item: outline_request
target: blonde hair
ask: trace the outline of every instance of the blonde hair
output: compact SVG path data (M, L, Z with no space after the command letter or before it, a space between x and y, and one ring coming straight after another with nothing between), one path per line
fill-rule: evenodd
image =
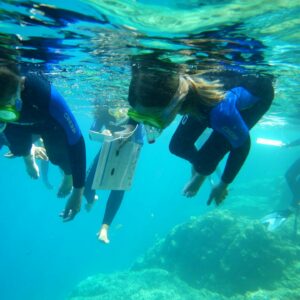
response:
M188 81L190 85L193 89L198 99L204 104L208 106L213 106L217 104L223 100L225 96L225 92L223 89L223 84L218 80L209 81L199 76L184 76Z

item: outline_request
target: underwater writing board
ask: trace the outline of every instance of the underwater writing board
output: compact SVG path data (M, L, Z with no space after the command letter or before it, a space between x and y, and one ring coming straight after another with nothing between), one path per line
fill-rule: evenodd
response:
M134 174L137 162L141 148L141 145L132 141L128 139L118 139L110 141L104 141L99 158L93 182L92 188L96 190L129 190L132 184Z

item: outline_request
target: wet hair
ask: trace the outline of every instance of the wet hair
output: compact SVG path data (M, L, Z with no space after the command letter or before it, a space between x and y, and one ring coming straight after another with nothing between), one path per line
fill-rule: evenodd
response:
M140 104L146 107L166 107L178 89L179 79L179 74L183 72L181 70L182 66L174 63L167 58L163 58L162 53L158 51L152 53L137 55L131 58L132 75L129 89L128 98L129 104L134 107L136 104Z
M1 101L6 100L17 92L18 89L21 81L21 77L14 70L7 67L0 67L0 103L1 105Z
M167 106L176 92L178 88L179 80L179 75L175 73L164 70L151 70L147 69L146 71L140 71L132 75L132 78L130 84L128 98L129 104L134 107L139 104L145 107L163 107Z
M129 89L128 98L129 104L133 107L139 104L145 107L159 107L163 108L169 105L179 86L180 80L180 76L184 76L188 82L190 87L184 106L187 111L192 111L197 105L202 104L208 106L213 106L222 101L225 95L222 84L217 80L206 80L202 75L206 72L201 72L194 73L192 76L184 75L188 73L188 66L184 64L176 64L171 62L171 61L159 59L159 53L151 53L151 54L136 56L132 62L132 76Z
M179 77L181 76L178 72L161 70L149 71L147 72L139 72L133 75L130 85L128 99L131 106L133 107L139 104L145 107L167 107L177 90L179 85ZM218 80L210 81L206 80L200 76L185 76L189 83L190 89L184 105L184 110L189 111L193 111L198 104L203 104L207 106L213 106L215 105L224 99L225 94L223 90L223 85Z
M196 103L200 101L203 104L209 106L213 106L215 105L224 99L225 95L225 93L223 89L223 84L218 80L209 81L205 79L200 76L188 76L187 78L192 89L189 90L191 91L188 95L188 99L192 102Z

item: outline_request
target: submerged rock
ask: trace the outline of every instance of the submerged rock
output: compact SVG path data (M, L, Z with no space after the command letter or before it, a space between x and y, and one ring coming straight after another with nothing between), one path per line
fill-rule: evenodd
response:
M260 222L251 220L244 217L236 217L228 212L215 210L207 215L195 218L184 224L176 226L166 237L158 242L140 259L136 262L130 271L108 274L102 274L88 278L78 285L68 300L191 300L299 300L300 290L299 286L300 278L300 242L290 238L290 229L292 220L285 224L286 228L273 233L268 232Z
M194 300L198 299L221 300L226 299L221 296L212 292L203 290L199 291L191 288L185 283L168 272L164 270L154 269L145 270L136 272L133 271L110 274L102 274L88 278L80 284L74 291L69 299L70 300L143 300Z
M133 266L133 270L139 270L147 268L162 268L176 275L193 287L199 289L203 288L229 296L236 294L242 294L260 289L274 289L278 281L282 279L285 270L300 257L300 249L289 241L282 239L278 235L268 232L263 225L259 222L240 217L235 217L227 212L214 211L202 217L192 219L187 223L177 226L168 234L166 238L160 241L142 258Z

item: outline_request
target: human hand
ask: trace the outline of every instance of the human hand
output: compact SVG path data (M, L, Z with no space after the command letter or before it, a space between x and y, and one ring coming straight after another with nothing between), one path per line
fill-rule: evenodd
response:
M46 161L50 160L49 159L47 155L46 150L44 147L36 146L34 144L32 145L31 154L37 159L41 159Z
M62 217L64 222L67 222L72 220L80 210L81 206L83 192L83 188L73 188L72 194L71 195L68 200L64 210L61 212L60 217Z
M112 136L112 134L110 130L106 129L105 129L100 133L107 136Z
M133 125L130 124L122 126L124 129L125 130L117 131L113 133L114 137L119 138L128 138L133 132L135 128Z
M207 202L207 205L209 205L213 202L211 201L215 201L215 202L217 206L221 204L228 194L228 190L227 189L228 185L225 183L224 183L221 181L218 185L213 188L210 194L209 198Z

